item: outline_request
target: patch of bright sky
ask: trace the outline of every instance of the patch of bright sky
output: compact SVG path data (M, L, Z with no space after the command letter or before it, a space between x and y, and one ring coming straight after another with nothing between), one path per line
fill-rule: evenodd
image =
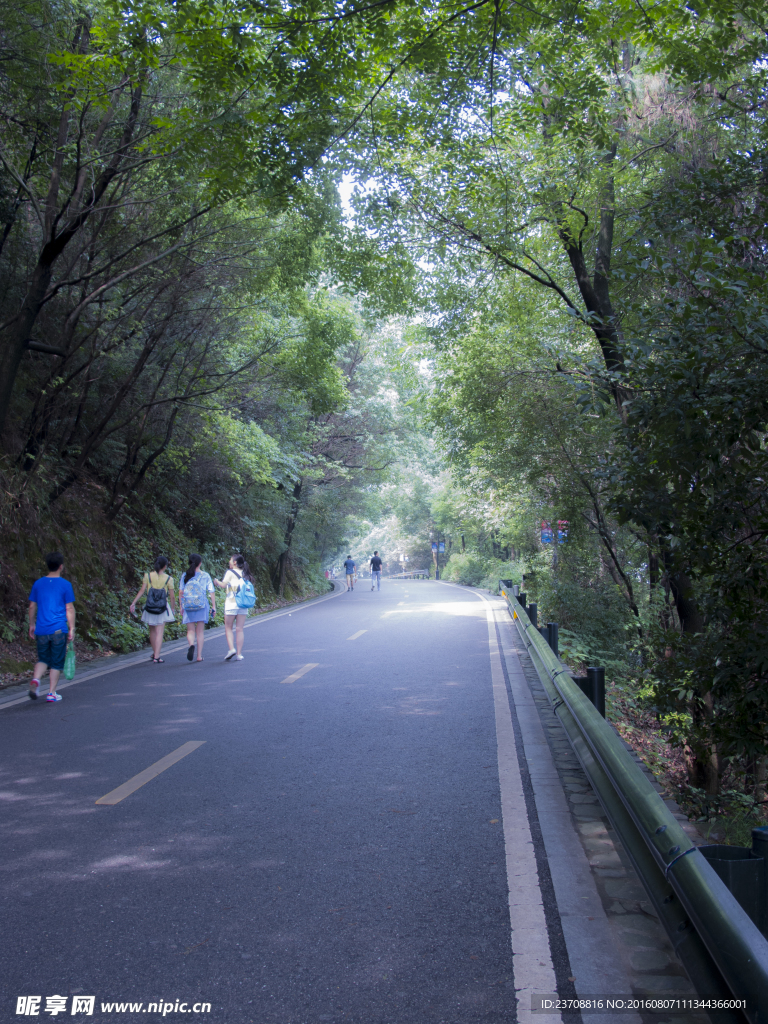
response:
M350 200L355 184L355 180L350 174L344 174L341 181L338 186L338 191L340 196L343 213L346 221L351 223L354 219L354 212L352 208Z

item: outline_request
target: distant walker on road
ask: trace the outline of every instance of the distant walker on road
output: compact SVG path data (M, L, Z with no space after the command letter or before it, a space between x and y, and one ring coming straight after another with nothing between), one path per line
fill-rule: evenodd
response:
M377 585L376 589L380 590L381 575L382 567L382 560L379 555L378 551L374 551L373 556L370 561L371 577L371 592L375 589L374 584L374 580Z
M348 554L347 558L344 563L346 575L347 590L350 591L354 589L356 564L352 558L351 554Z

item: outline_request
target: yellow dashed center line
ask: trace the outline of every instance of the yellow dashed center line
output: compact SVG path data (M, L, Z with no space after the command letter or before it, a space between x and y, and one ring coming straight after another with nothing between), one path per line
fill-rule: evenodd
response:
M108 805L115 805L196 749L207 741L188 741L176 750L161 759L107 794L97 800L95 804Z
M281 684L289 684L295 682L308 672L316 667L318 667L319 663L309 663L299 668L296 672L281 680Z

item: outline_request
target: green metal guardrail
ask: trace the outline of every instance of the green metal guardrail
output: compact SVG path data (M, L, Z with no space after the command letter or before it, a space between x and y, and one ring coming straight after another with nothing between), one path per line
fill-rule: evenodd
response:
M613 728L604 720L573 679L570 671L556 657L507 585L500 588L554 708L600 801L646 889L698 995L715 999L747 999L747 1010L709 1010L709 1017L718 1024L768 1024L768 942L680 825L634 760Z

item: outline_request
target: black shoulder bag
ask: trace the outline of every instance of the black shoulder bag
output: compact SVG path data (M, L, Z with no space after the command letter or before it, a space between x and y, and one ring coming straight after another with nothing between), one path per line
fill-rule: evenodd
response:
M146 600L145 611L150 614L161 614L166 612L167 608L167 587L170 577L166 572L166 581L162 588L149 587ZM148 582L150 581L150 577L148 573Z

